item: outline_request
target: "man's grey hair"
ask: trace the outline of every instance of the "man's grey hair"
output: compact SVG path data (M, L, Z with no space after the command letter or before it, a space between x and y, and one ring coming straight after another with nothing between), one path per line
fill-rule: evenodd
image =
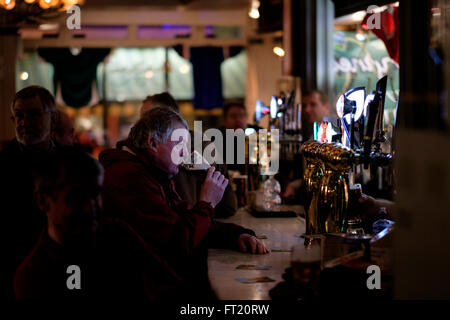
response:
M168 107L157 107L144 113L141 118L132 128L129 134L128 138L134 147L141 149L144 149L148 148L148 139L151 138L155 139L158 143L166 143L169 139L174 129L174 125L177 121L186 127L188 127L184 119L177 113Z

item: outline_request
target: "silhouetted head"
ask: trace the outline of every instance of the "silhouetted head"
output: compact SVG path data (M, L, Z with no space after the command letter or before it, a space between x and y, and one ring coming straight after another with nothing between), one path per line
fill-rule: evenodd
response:
M98 161L88 154L74 147L60 147L56 151L40 156L38 170L34 173L35 181L35 199L40 209L46 213L48 220L48 230L51 238L60 244L69 244L84 243L92 238L96 228L98 216L102 210L101 189L103 182L103 170Z
M235 102L231 103L225 105L223 109L224 125L226 129L232 129L234 130L241 129L245 130L247 127L247 113L246 109L244 105L240 103Z
M146 112L156 107L168 107L172 109L176 112L179 113L180 111L179 107L175 100L171 94L167 92L162 92L164 93L154 94L156 95L147 96L143 103L142 107L140 112L141 116Z
M74 128L74 124L72 119L65 112L61 111L57 111L57 113L53 127L52 133L52 137L55 142L60 146L71 146L75 143Z

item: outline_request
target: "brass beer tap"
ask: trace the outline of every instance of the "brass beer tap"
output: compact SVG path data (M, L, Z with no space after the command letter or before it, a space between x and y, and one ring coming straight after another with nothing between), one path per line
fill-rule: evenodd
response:
M302 145L302 150L306 162L306 166L304 174L304 180L306 191L306 200L305 204L306 220L306 235L311 235L319 233L317 222L317 203L321 180L323 175L323 165L318 155L318 151L322 143L315 141L310 141Z
M320 143L315 141L311 141L304 144L302 148L306 163L306 168L304 176L306 191L306 235L310 235L328 233L341 233L346 232L347 224L347 213L349 196L348 189L348 179L347 174L354 164L358 163L360 156L350 149L339 144L331 143Z

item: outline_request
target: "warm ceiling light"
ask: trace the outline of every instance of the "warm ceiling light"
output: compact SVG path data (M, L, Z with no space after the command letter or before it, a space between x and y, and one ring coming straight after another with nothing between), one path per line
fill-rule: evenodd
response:
M53 24L49 23L47 24L43 24L39 25L39 30L45 31L56 30L57 30L59 25L57 24Z
M63 3L67 5L74 5L79 4L77 3L82 1L77 0L62 0Z
M251 4L251 8L249 12L249 16L254 19L258 19L260 16L259 10L258 9L260 5L260 2L256 0L252 0Z
M61 2L62 2L64 6L69 7L75 5L82 4L85 2L82 0L61 0Z
M51 7L49 3L48 4L47 0L39 0L39 2L38 3L41 8L45 10L45 9L49 9Z
M277 56L282 57L286 54L285 53L284 49L283 49L280 47L277 46L273 48L273 51Z
M93 124L91 119L82 117L84 118L79 118L78 120L80 127L81 127L86 130L90 130L92 128Z
M179 67L179 72L183 74L185 74L189 73L190 69L190 67L186 64L183 65Z
M7 28L11 27L15 28L23 24L27 24L30 21L44 21L59 15L57 11L65 11L73 5L80 5L84 4L85 0L19 0L21 1L13 0L0 0L0 9L3 10L5 9L11 11L10 13L1 18L2 22L2 26ZM53 17L48 16L48 13L54 13Z
M62 0L62 5L60 9L60 11L66 11L71 7L74 5L84 4L83 3L85 2L81 0Z
M26 80L29 78L29 74L26 72L21 72L19 76L21 80L25 81Z
M58 5L59 4L59 0L39 0L39 6L43 9L45 10L51 8L49 7L54 7Z
M251 9L249 13L249 16L253 19L258 19L260 17L259 10L257 9Z
M152 78L154 74L153 71L149 70L146 72L145 73L145 78L150 79Z
M10 10L14 8L15 6L15 0L0 0L0 6L3 6L6 10Z

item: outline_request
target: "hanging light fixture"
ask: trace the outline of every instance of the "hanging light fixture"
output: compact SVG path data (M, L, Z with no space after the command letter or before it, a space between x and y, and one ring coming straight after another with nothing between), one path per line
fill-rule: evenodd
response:
M285 53L284 49L278 46L274 47L273 50L274 54L275 54L280 57L282 57L286 54Z
M18 25L22 23L29 24L40 24L50 19L55 18L62 12L74 5L80 5L84 4L85 0L0 0L0 24L1 28L17 28Z
M39 0L39 6L43 9L45 10L50 8L58 6L60 1L58 0Z
M80 5L84 3L84 0L62 0L62 6L60 10L62 11L66 11L69 8L74 5Z
M183 74L188 74L190 70L190 67L186 64L182 65L179 68L179 72Z
M15 0L0 0L0 6L1 6L7 10L12 10L15 6Z

